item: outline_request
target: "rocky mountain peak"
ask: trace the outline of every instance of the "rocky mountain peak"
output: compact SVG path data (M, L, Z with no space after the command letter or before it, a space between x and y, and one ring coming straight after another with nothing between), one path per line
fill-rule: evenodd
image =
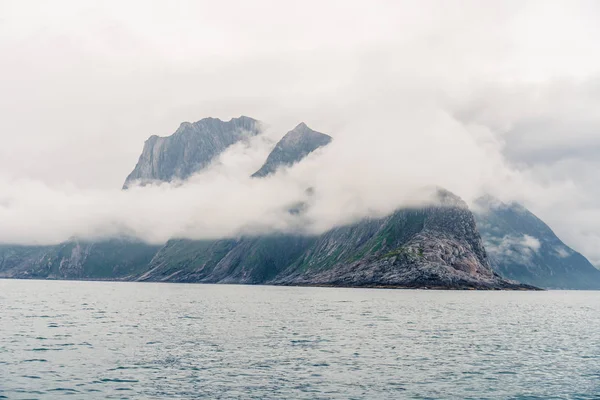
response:
M260 131L260 124L257 120L243 116L225 121L215 118L205 118L193 123L183 122L172 135L165 137L153 135L144 143L144 148L136 166L127 178L123 187L125 189L137 183L143 185L155 182L166 182L174 180L183 180L207 166L228 147L246 137L257 135Z
M469 208L466 202L459 196L442 187L436 186L432 188L434 195L434 200L436 204L442 207L453 207L467 209Z
M300 122L291 132L302 131L312 131L304 122Z
M278 142L273 150L269 155L265 163L252 177L262 177L267 176L275 172L279 167L290 166L300 161L309 154L319 148L327 145L331 142L332 138L328 135L312 130L303 121L290 131Z
M185 121L187 122L182 122L179 127L174 134L177 134L187 129L189 129L193 127L192 123ZM200 122L199 120L198 122Z

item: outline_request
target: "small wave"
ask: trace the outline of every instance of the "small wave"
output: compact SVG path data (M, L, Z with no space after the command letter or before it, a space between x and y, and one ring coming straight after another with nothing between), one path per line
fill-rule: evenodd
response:
M137 383L140 381L133 379L129 379L111 378L104 378L99 381L103 382L107 382L124 383Z
M134 369L136 367L129 367L121 366L117 366L119 367L112 368L107 371L111 371L124 370L130 369Z
M63 392L78 393L79 391L75 389L69 388L64 388L60 387L58 388L50 389L47 391L52 392Z

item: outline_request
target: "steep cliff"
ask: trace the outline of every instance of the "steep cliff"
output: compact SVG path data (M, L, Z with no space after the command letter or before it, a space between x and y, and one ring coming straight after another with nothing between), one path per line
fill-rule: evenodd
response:
M173 135L166 137L152 136L145 142L143 150L134 169L125 180L124 189L135 183L144 184L155 182L167 182L173 180L183 180L207 166L216 157L228 147L246 137L257 135L260 130L259 122L249 117L242 116L225 122L215 118L206 118L194 123L183 122Z

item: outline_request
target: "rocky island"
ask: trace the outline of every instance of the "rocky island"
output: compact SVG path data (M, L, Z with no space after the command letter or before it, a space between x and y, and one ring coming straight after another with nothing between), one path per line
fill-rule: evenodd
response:
M487 251L485 247L501 236L498 227L515 226L514 212L473 214L465 202L447 190L437 189L435 202L427 206L399 209L386 216L375 218L366 218L348 225L335 227L319 235L282 233L206 240L173 239L162 245L150 245L128 238L119 238L98 242L74 240L55 246L0 246L0 277L58 279L91 279L184 282L369 287L496 290L501 289L524 290L546 287L547 281L530 278L516 271L515 263L493 251ZM242 115L229 121L208 118L192 123L182 123L175 133L167 137L152 136L147 141L136 165L125 181L124 188L158 182L184 181L189 177L205 168L230 146L243 139L261 134L261 122ZM308 155L330 143L331 136L312 130L301 122L276 144L261 168L251 176L256 179L261 179L300 162ZM587 268L585 280L592 286L600 287L600 271ZM561 267L565 272L560 276L566 288L572 286L569 279L580 272ZM569 253L573 258L563 258L581 262L580 256ZM558 246L549 235L548 246Z

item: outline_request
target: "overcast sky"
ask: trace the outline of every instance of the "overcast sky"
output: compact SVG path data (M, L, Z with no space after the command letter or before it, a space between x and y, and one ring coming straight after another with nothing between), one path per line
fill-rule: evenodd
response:
M194 121L210 116L225 119L245 114L267 123L271 137L279 137L301 121L336 138L338 153L324 154L332 181L342 181L335 196L356 191L367 208L379 203L378 194L400 201L402 186L419 182L442 184L468 200L485 191L523 203L550 224L565 242L600 263L600 50L600 3L593 1L275 1L52 1L0 0L0 184L4 194L1 226L20 227L18 242L40 230L35 225L51 214L62 235L82 233L80 225L70 213L73 195L87 205L76 218L89 224L106 215L89 217L91 207L114 207L111 225L118 225L123 214L136 212L118 191L150 135L170 135L182 121ZM261 141L253 149L239 148L224 161L252 170L266 153L270 142ZM228 190L210 193L209 175L201 177L206 197L235 196L250 190L246 183L231 178L243 173L210 178L230 186ZM155 202L147 203L148 213L163 204L180 206L181 196L196 196L196 192L178 192L176 201L150 191L139 196L154 196ZM378 178L397 191L380 192L368 183ZM361 163L347 183L341 175L355 163ZM0 239L9 240L15 231L2 227ZM20 213L8 212L17 203ZM23 220L34 213L37 219Z

